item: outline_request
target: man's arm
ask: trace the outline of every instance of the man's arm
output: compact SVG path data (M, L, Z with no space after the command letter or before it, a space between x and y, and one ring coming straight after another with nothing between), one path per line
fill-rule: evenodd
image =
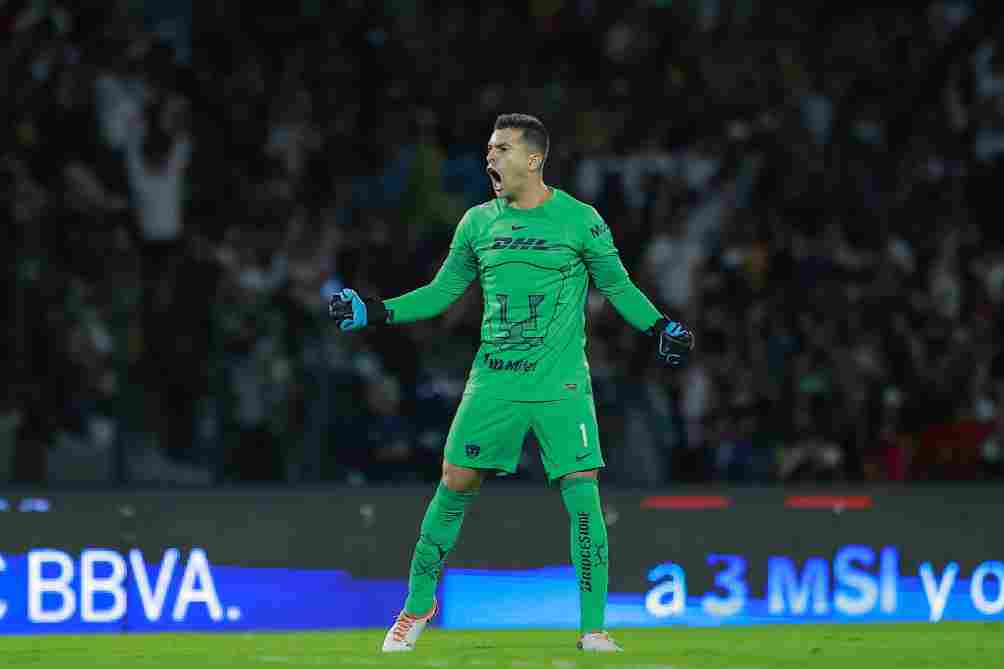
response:
M597 214L596 220L592 221L582 248L582 257L597 289L601 291L625 320L640 331L647 332L660 320L665 318L642 291L634 283L622 263L608 227Z
M460 233L459 225L454 241L446 258L432 281L426 285L394 298L383 301L388 313L387 323L406 323L431 318L440 314L461 297L469 285L477 276L477 262L472 250L465 244L458 244L456 238Z
M648 335L658 337L657 358L670 367L680 367L686 364L695 342L692 333L681 324L668 318L657 309L648 298L632 281L622 263L608 227L594 210L595 220L591 221L582 246L582 256L594 283L626 321Z
M370 298L362 299L351 290L348 295L334 296L329 311L345 330L357 329L368 324L376 325L406 323L431 318L442 313L461 296L469 285L477 276L477 259L468 238L469 217L465 215L457 226L448 255L430 283L398 297L382 300Z

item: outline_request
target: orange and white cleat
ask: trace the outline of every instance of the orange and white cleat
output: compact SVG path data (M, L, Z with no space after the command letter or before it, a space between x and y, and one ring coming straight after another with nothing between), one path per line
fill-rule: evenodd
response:
M421 616L416 616L406 613L403 609L399 614L393 626L388 630L383 643L382 652L406 652L414 650L416 641L428 623L438 611L438 603L434 598L432 609L427 613Z
M590 652L623 652L623 649L614 642L607 632L595 632L586 634L581 637L577 644L579 650Z

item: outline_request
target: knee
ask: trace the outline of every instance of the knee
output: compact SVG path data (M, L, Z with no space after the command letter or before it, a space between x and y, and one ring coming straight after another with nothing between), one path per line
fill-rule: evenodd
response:
M589 478L598 480L599 469L593 469L589 470L572 472L561 477L564 480L569 480L579 478Z
M482 480L482 476L480 471L474 469L452 465L444 460L442 471L442 481L446 487L455 492L474 492L479 489Z

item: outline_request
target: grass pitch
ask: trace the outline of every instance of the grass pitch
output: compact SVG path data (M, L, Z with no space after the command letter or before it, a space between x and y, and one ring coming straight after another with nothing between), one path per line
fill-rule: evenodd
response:
M642 669L895 669L1004 668L1004 623L824 625L707 628L616 629L613 635L627 650L617 655L585 655L575 649L576 633L569 630L481 632L426 630L415 652L385 656L378 652L384 630L350 632L186 634L0 637L0 666L81 669L89 667L125 667L187 669L206 667L281 669L288 667L405 667L435 669L478 667L485 669L584 669L597 666Z

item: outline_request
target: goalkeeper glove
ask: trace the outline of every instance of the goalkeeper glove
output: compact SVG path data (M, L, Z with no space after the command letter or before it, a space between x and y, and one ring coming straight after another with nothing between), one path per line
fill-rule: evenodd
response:
M666 365L675 368L684 367L688 361L690 352L695 348L695 338L691 331L677 321L662 318L651 327L648 333L658 335L658 348L657 357Z
M370 298L362 299L354 290L346 288L333 295L329 303L329 315L338 323L341 330L348 331L361 329L369 324L378 325L387 323L389 319L389 313L382 301Z

